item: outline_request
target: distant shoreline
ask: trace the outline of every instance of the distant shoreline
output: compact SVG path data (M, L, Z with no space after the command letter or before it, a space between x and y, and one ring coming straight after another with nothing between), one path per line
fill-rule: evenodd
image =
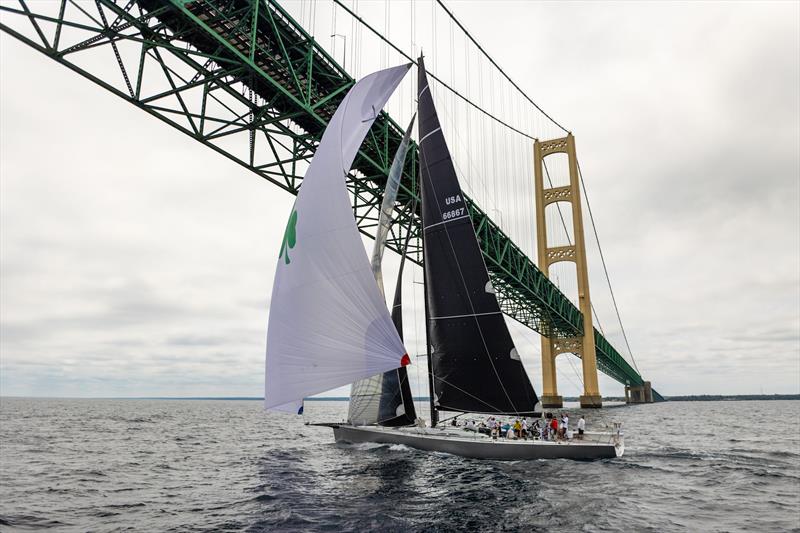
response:
M752 394L748 395L700 395L666 396L666 401L685 402L714 401L752 401L775 400L800 400L800 394ZM166 400L179 401L194 400L217 401L263 401L263 397L215 397L211 396L187 397L150 396L144 397L58 397L36 396L32 397L16 396L0 396L0 399L19 398L54 399L84 399L107 400ZM349 397L340 397L313 397L305 398L305 401L349 401ZM612 402L614 401L625 402L625 397L603 397L604 401ZM414 397L415 402L429 402L429 397ZM563 402L578 402L579 398L564 397Z
M664 397L669 401L743 401L766 400L800 400L800 394L775 394L771 395L763 394L753 394L749 395L698 395L672 396Z

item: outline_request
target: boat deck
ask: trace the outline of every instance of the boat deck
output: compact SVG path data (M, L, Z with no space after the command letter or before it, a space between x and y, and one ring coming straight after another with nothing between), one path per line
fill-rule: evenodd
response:
M344 424L332 425L337 442L402 444L422 450L449 453L466 457L509 460L559 458L582 459L612 458L620 456L624 453L624 443L622 434L600 433L595 432L586 435L583 440L574 439L557 441L494 439L483 434L460 430L432 428L391 428L376 426L352 426Z

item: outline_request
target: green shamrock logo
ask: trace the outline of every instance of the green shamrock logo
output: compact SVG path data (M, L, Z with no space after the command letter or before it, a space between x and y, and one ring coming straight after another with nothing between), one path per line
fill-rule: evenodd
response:
M297 211L293 209L288 221L284 235L279 255L279 258L284 256L285 262L287 265L291 263L289 256L288 251L296 245L296 226L298 215Z

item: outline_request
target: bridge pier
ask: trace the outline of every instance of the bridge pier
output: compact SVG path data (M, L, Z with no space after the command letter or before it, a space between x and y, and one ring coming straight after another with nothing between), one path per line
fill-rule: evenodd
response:
M574 136L570 132L566 137L545 141L536 140L534 144L534 168L537 229L537 245L540 270L549 277L549 265L562 261L574 262L576 267L579 307L583 318L582 333L569 338L542 337L543 407L561 407L563 402L557 391L555 358L562 353L572 353L579 356L582 362L584 391L580 398L581 408L598 408L602 406L602 399L599 390L596 351L585 246L578 170ZM548 205L557 202L569 203L571 207L574 242L566 246L548 246L545 210ZM544 188L544 157L559 153L567 154L569 169L569 186Z
M563 407L563 399L558 393L556 377L555 360L556 356L551 353L550 346L551 348L550 339L543 337L541 339L542 344L543 383L543 390L540 399L543 409L548 408L559 408ZM549 356L545 356L547 352Z
M540 399L541 403L543 409L549 409L554 408L559 409L563 407L563 400L562 396L558 395L554 395L546 396L542 395Z
M625 389L626 403L631 404L653 403L654 399L651 384L649 381L645 381L642 385L636 386L626 386Z

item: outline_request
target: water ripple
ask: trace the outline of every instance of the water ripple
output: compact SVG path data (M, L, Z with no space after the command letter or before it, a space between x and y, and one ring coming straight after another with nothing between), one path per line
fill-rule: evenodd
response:
M590 426L599 427L613 419L625 420L628 452L622 459L581 463L568 461L494 462L421 452L401 445L336 445L328 428L304 426L299 418L262 412L260 402L231 401L36 400L0 399L0 529L16 531L109 531L132 530L171 531L510 531L800 531L800 436L792 430L800 419L800 402L748 402L744 412L740 402L672 403L587 412ZM316 421L341 420L347 404L336 402L313 402L306 411ZM741 427L757 427L765 419L787 421L768 435L742 432ZM691 432L695 419L708 422L701 433Z

